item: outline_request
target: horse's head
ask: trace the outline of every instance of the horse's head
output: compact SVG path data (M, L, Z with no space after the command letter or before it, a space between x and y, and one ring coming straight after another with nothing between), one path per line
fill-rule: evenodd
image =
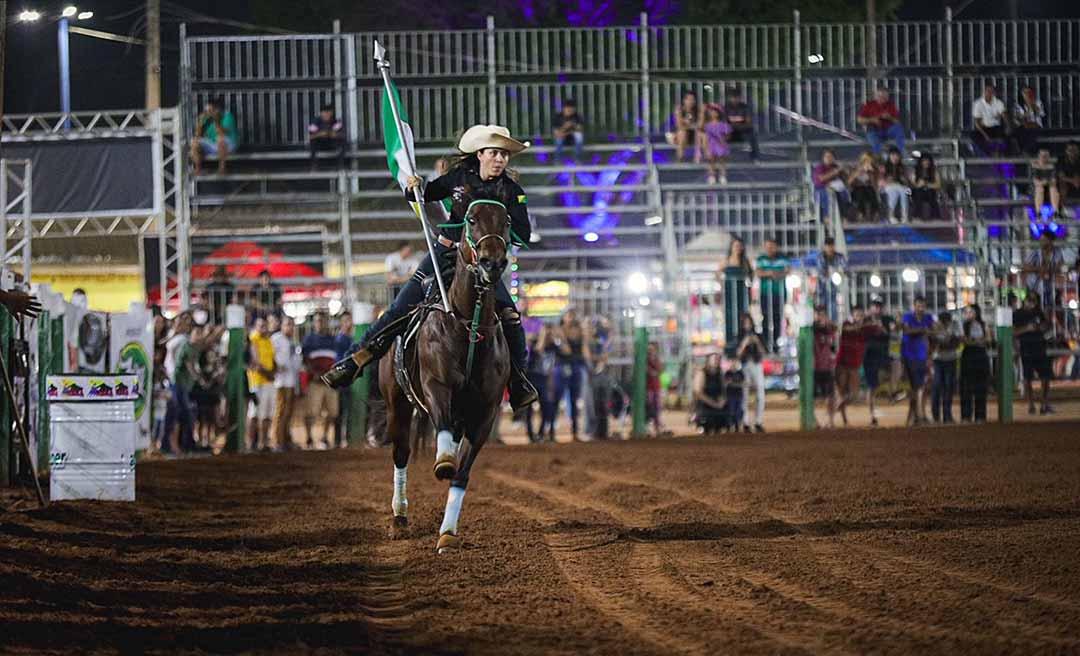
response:
M477 278L479 284L488 287L496 283L506 268L508 261L508 249L510 241L510 218L506 207L501 201L485 199L471 201L466 209L465 214L463 237L459 246L459 253L469 269Z

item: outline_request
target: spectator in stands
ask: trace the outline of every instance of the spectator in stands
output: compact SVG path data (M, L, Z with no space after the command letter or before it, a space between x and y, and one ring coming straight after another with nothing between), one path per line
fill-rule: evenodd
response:
M210 314L210 321L215 325L222 325L225 320L225 309L232 300L234 285L229 279L227 268L223 265L219 265L214 270L211 281L206 288L208 299L208 307Z
M1053 414L1054 410L1048 403L1049 398L1050 382L1052 376L1050 360L1047 353L1047 342L1045 334L1050 327L1049 321L1039 305L1039 299L1037 293L1029 292L1024 299L1022 309L1013 314L1014 335L1018 343L1024 383L1025 395L1029 402L1028 413L1032 415L1036 413L1035 398L1032 387L1034 378L1038 377L1041 384L1041 400L1039 411L1041 415Z
M562 163L563 146L574 145L574 161L580 163L583 159L584 131L585 120L577 110L576 102L572 99L565 99L559 113L555 115L552 122L553 134L553 141L555 145L555 158L557 163Z
M1008 115L1004 103L997 97L995 88L991 85L986 85L982 96L973 102L971 111L974 127L972 137L975 144L984 154L1003 154L1008 136Z
M1038 141L1041 135L1045 113L1042 103L1037 99L1034 88L1030 86L1024 86L1012 113L1013 125L1013 136L1016 147L1016 152L1029 155L1034 155L1038 147Z
M934 346L933 359L934 370L931 399L932 415L934 423L955 424L952 410L953 398L956 387L958 349L962 341L963 333L960 323L952 320L951 312L940 312L937 325L933 335Z
M925 393L929 352L929 336L934 326L934 317L926 311L926 299L920 295L914 298L912 311L903 315L901 323L903 334L901 346L901 355L905 372L911 388L907 425L918 425L926 423L923 400Z
M1061 215L1061 197L1058 186L1057 177L1057 170L1051 159L1049 149L1044 147L1039 149L1037 158L1029 164L1032 178L1033 199L1035 219L1039 220L1042 216L1042 211L1045 200L1049 198L1054 216Z
M396 251L388 255L385 260L385 273L386 281L390 289L390 298L396 298L402 287L414 273L417 265L411 244L405 240L398 244Z
M283 307L283 292L281 286L273 282L270 270L263 270L258 274L257 283L251 293L258 311L265 316L276 315L280 317Z
M875 220L880 216L881 208L881 199L879 190L880 174L876 158L873 153L864 152L860 157L856 166L847 177L847 185L851 192L852 201L855 208L857 221L868 221Z
M1080 196L1080 141L1071 141L1067 144L1064 156L1058 159L1056 169L1056 176L1062 203L1073 197Z
M298 355L295 339L295 322L291 317L285 316L280 321L280 328L270 336L274 354L275 370L274 382L275 398L272 432L274 439L273 449L278 452L292 448L291 428L298 388L301 363ZM277 323L278 319L272 318L271 323Z
M986 418L987 393L992 372L988 352L991 336L989 331L982 319L980 306L973 304L965 308L962 336L963 347L960 364L960 400L961 422L985 422Z
M1063 250L1055 246L1055 235L1049 229L1042 233L1039 249L1031 252L1026 260L1022 271L1026 275L1025 284L1028 289L1038 295L1041 306L1052 312L1055 302L1055 289L1058 278L1063 275L1065 260Z
M893 318L883 312L883 302L879 299L873 299L870 305L870 312L866 322L868 330L863 358L863 371L868 390L868 407L871 418L871 426L878 426L875 405L876 395L881 383L880 374L883 369L888 376L891 369L890 347L891 337L895 322Z
M750 284L753 277L753 269L746 252L745 244L742 239L733 236L729 245L729 250L724 262L722 271L717 274L723 285L724 322L725 330L725 355L733 358L738 344L739 325L740 317L748 311L750 302Z
M845 182L846 172L836 160L834 150L826 149L822 152L821 161L813 168L812 177L816 200L820 211L819 218L824 222L831 221L831 196L836 195L838 211L840 217L846 216L850 205L850 196Z
M814 309L813 337L814 341L814 398L826 400L829 429L834 427L834 417L836 409L834 378L836 365L835 338L836 326L829 318L825 306L817 305Z
M681 103L673 114L674 134L673 138L676 149L676 160L681 162L684 158L686 146L695 146L697 142L697 134L701 127L702 119L702 113L697 98L696 92L687 89L683 95Z
M878 87L875 92L875 97L867 101L860 109L857 116L857 123L867 131L867 137L874 155L879 155L885 141L890 140L894 141L898 149L903 153L905 142L905 134L904 127L900 121L899 111L895 103L891 101L889 91L884 87Z
M783 334L781 329L786 297L786 278L790 271L790 264L787 258L779 254L776 238L771 236L765 239L765 252L757 257L756 272L760 280L759 290L761 309L763 316L763 333L765 345L770 352L777 350L779 337Z
M837 252L834 238L830 236L825 238L822 249L814 258L813 266L817 281L815 305L821 305L826 308L826 312L832 322L839 322L839 311L840 305L838 298L843 277L846 273L847 262L845 256Z
M713 435L719 433L726 423L723 388L723 372L721 366L721 356L717 353L712 353L706 357L704 367L695 374L693 387L695 402L696 422L703 428L705 435Z
M319 114L312 119L308 126L309 145L311 156L311 165L313 170L317 169L319 152L336 152L338 167L344 168L344 156L347 143L343 122L335 116L335 108L332 102L321 106Z
M888 219L890 223L897 223L895 213L898 205L900 209L900 220L907 224L909 216L909 195L911 191L911 181L907 170L903 162L902 155L898 148L891 147L888 152L888 157L882 168L883 189L887 200Z
M343 448L347 446L350 426L352 391L352 386L346 386L337 390L339 398L339 414L335 428L335 442L337 446ZM347 356L355 338L352 314L348 311L343 311L338 316L338 330L335 336L335 349L338 361Z
M836 410L840 413L844 426L848 425L846 410L847 405L855 400L860 390L859 370L863 363L869 339L881 333L881 328L868 320L862 307L857 305L852 308L851 318L842 324L839 346L836 359L835 379L836 385ZM873 422L873 412L871 418Z
M663 364L659 355L659 343L650 341L647 348L646 373L646 423L652 421L655 437L660 437L664 430L661 417L662 405L662 384L661 379L663 372Z
M709 171L707 182L712 185L718 182L722 185L727 185L727 158L729 154L728 137L732 132L732 128L725 118L719 106L714 104L708 104L705 110L705 118L700 135L699 155L708 163Z
M763 426L765 406L765 382L763 362L765 347L760 334L756 331L753 319L749 312L744 312L740 317L738 347L734 355L740 362L743 375L744 392L742 396L742 407L743 429L745 433L750 433L749 408L749 396L752 389L755 394L754 430L760 433L764 432ZM738 430L737 424L733 429Z
M195 122L195 137L190 149L194 175L200 175L203 158L216 158L218 163L218 175L225 175L228 156L237 150L237 129L235 116L226 109L223 96L208 100L203 112L198 115Z
M249 431L251 439L250 446L252 450L272 448L270 430L275 411L276 394L274 385L275 371L275 357L273 345L270 338L270 326L267 318L257 317L249 337L250 349L250 357L247 374L250 392L253 396L253 405L249 414L250 424Z
M339 411L339 398L336 390L332 389L321 380L321 376L327 372L337 360L337 346L335 338L329 333L329 319L326 311L320 310L315 313L313 320L313 331L304 338L301 349L304 365L309 375L309 383L306 391L305 414L304 420L308 448L315 448L316 444L313 435L313 427L316 419L322 417L324 421L322 448L329 448Z
M727 101L724 107L724 113L732 129L729 139L729 143L749 143L751 150L751 157L753 161L757 161L759 154L758 141L753 119L753 112L750 105L745 99L739 87L730 87L727 92Z
M912 196L913 214L917 218L925 220L941 220L941 211L939 198L942 190L942 182L932 155L924 152L917 160L912 178L911 192Z

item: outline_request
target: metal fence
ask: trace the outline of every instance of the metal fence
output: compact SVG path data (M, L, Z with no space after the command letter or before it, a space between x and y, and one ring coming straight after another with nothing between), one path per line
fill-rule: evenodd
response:
M591 139L624 139L664 133L683 90L694 88L703 100L721 101L730 87L741 86L757 109L758 128L769 135L791 131L794 125L774 111L779 106L840 128L854 129L856 112L879 81L893 90L907 128L917 133L937 133L970 128L970 105L987 81L998 85L1000 94L1011 102L1024 84L1033 84L1047 109L1047 127L1071 129L1080 125L1078 98L1080 50L1080 20L956 21L861 24L799 24L797 11L790 23L747 25L675 26L632 26L603 28L497 29L490 18L486 29L445 31L270 36L182 38L182 87L189 120L208 96L223 94L240 121L241 142L248 147L291 147L303 142L303 126L322 102L333 102L349 126L349 138L356 143L378 142L380 81L371 53L376 38L387 48L396 78L409 81L400 88L417 140L449 142L465 124L497 121L532 139L549 137L552 115L568 96L578 101Z

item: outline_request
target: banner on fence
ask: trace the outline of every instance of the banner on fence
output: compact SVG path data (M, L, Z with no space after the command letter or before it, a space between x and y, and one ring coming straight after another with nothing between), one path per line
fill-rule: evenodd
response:
M109 360L115 373L136 375L138 382L139 395L135 402L136 438L136 449L141 450L150 447L151 419L152 369L154 350L153 319L150 312L139 304L133 304L127 313L111 315L111 329L109 347Z

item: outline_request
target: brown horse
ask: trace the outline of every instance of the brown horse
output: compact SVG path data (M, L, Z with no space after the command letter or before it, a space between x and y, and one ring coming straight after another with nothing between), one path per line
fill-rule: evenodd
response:
M509 353L495 307L495 287L507 265L511 223L505 206L498 201L475 200L466 207L462 242L457 245L455 273L448 294L452 311L448 313L440 306L426 317L414 341L416 346L404 354L403 369L416 392L417 411L426 414L436 433L437 450L434 468L435 478L451 481L437 548L440 554L459 545L457 524L472 465L494 428L510 373ZM396 346L381 360L379 374L380 388L386 403L388 435L393 444L394 476L393 514L396 526L407 526L406 473L410 455L410 424L415 408L395 376ZM472 363L468 363L470 341L475 342Z

